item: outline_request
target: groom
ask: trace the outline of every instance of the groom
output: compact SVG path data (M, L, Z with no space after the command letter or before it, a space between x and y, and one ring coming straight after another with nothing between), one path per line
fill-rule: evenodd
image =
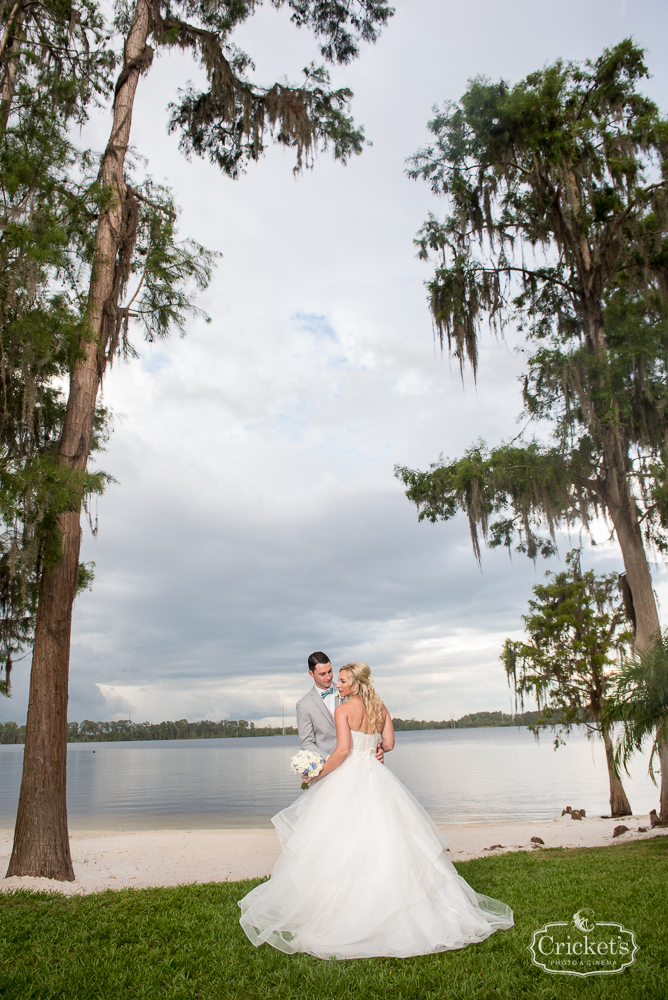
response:
M334 710L342 702L333 683L333 669L329 657L321 651L316 651L308 657L308 670L315 686L296 704L297 724L301 749L314 751L325 759L331 755L336 747L336 728L334 718ZM376 757L383 762L383 751L379 748Z

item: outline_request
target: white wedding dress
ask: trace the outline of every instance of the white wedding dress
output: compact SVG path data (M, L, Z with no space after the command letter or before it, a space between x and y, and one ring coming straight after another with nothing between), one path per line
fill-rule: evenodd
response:
M272 819L284 848L268 881L258 886L240 901L242 927L254 946L265 942L286 953L305 952L320 958L407 957L457 949L483 940L497 930L513 927L513 913L507 905L475 892L459 874L444 853L447 840L423 808L391 771L374 758L379 736L352 730L352 748L345 761Z

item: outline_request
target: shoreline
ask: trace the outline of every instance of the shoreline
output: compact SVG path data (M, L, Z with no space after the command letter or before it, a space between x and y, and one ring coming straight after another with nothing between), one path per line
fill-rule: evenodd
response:
M151 833L158 835L163 832L176 833L184 833L207 832L212 833L270 831L274 830L270 817L258 819L254 816L243 817L237 822L222 821L200 822L196 821L183 826L181 815L176 815L172 824L169 817L158 825L151 825L151 819L143 825L132 825L124 826L122 819L114 824L113 820L106 817L92 818L89 822L70 819L68 826L70 837L82 835L146 834ZM463 827L474 828L489 827L514 829L521 826L534 826L538 824L550 824L557 821L554 816L514 818L498 817L490 819L472 818L453 819L446 821L436 819L432 816L437 826L444 831L456 830ZM14 828L5 817L0 819L0 838L13 835ZM643 814L634 814L630 820L643 826ZM613 820L617 824L626 821L622 818ZM644 813L644 820L649 824L648 816Z
M226 828L208 829L118 831L106 830L70 831L70 841L76 881L68 882L32 877L0 878L0 891L9 892L20 888L75 894L90 894L110 889L161 887L212 882L228 882L269 876L280 853L280 844L275 829ZM648 815L609 819L596 817L574 820L567 814L552 820L509 823L462 823L439 826L448 839L448 857L454 862L503 853L550 848L600 847L668 835L668 828L656 827L651 831ZM6 871L11 851L13 830L0 830L0 869ZM630 831L613 839L614 827L626 825ZM532 844L531 837L541 837L543 845ZM647 832L639 832L638 827L647 827Z

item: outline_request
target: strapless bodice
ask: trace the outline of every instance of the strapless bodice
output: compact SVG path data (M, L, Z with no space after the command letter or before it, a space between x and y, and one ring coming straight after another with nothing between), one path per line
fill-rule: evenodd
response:
M351 730L351 749L350 753L354 755L375 755L379 739L379 734L375 733L367 734L361 731L357 731Z

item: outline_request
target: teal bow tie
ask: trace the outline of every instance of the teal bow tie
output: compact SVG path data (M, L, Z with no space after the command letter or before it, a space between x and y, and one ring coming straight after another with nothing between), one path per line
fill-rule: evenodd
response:
M335 690L333 685L326 690L327 691L322 691L320 692L321 696L323 699L329 695L334 693Z

